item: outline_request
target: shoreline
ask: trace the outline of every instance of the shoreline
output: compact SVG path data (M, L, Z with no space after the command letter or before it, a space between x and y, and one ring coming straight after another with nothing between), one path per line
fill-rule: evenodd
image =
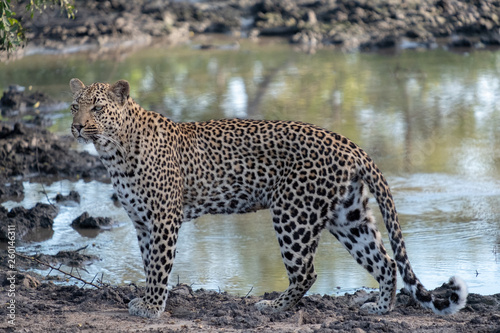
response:
M315 294L306 296L290 310L276 313L264 313L257 310L253 304L263 299L274 299L279 293L267 293L262 296L234 296L221 291L195 290L184 284L173 286L170 290L165 311L158 319L147 319L129 315L127 305L130 300L144 292L144 287L102 285L98 288L81 288L75 285L57 285L52 282L42 283L30 274L18 272L14 275L17 285L9 288L5 281L9 278L7 273L0 274L3 288L16 295L9 299L6 292L2 292L0 299L6 304L15 299L11 308L5 307L0 308L0 317L11 319L0 322L0 328L7 332L19 331L36 333L49 332L240 332L388 332L400 333L407 332L498 332L500 325L500 294L485 296L470 294L465 308L454 315L438 316L416 304L407 293L399 292L394 310L385 315L364 315L358 310L364 302L373 300L377 293L361 290L355 293L338 296L319 295Z
M365 52L381 51L392 48L431 49L442 45L448 49L467 50L490 48L500 49L500 5L484 0L470 2L463 0L386 1L380 0L369 1L287 0L215 0L203 2L177 1L170 2L166 5L162 2L113 0L115 1L76 1L77 12L74 20L69 19L57 8L48 8L42 13L36 13L34 18L20 17L27 31L28 45L9 56L11 60L39 53L53 53L96 52L98 56L103 52L134 47L143 47L158 43L170 45L187 43L194 37L207 34L218 34L257 40L261 37L281 37L308 53L324 47L348 52L360 51ZM0 54L0 59L7 59L6 54ZM17 11L23 13L22 6Z

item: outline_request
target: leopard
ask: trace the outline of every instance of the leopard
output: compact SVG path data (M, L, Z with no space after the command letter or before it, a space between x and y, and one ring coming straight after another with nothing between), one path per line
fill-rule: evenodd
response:
M344 136L311 124L294 121L247 119L223 119L195 122L177 122L157 112L145 110L130 97L130 84L123 79L112 84L95 82L87 86L77 78L70 80L70 88L73 96L71 133L79 142L92 143L108 172L115 192L135 227L146 279L144 295L131 300L128 304L129 314L149 318L158 318L165 309L168 293L168 281L176 253L176 245L181 225L205 214L244 214L268 208L290 285L275 299L256 302L255 307L262 312L287 311L299 302L316 280L314 259L322 231L326 229L379 284L377 300L363 303L359 311L365 314L386 314L395 307L398 269L405 288L418 303L438 314L454 314L465 306L468 293L466 283L459 276L452 276L447 283L448 293L427 290L416 276L410 263L393 197L387 181L375 163L362 148ZM387 231L394 259L387 252L369 204L370 194L375 198Z

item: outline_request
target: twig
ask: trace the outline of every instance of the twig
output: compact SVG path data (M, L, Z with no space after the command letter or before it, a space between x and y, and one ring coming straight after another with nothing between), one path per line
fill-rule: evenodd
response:
M89 245L88 244L84 246L73 251L74 252L78 252L87 248L88 248Z
M89 283L93 283L94 281L97 277L98 273L93 277L93 278L91 282ZM98 281L99 281L99 280L98 279Z
M102 287L93 283L94 282L89 282L83 279L65 271L61 270L60 268L62 265L59 266L59 268L52 265L48 263L42 261L36 258L23 255L19 253L15 254L20 257L25 259L30 260L48 267L51 268L51 271L54 270L58 271L63 274L68 276L71 278L75 279L84 283L84 287L86 285L90 285L98 289L102 289Z
M245 295L244 299L248 297L252 291L253 290L253 286L252 286L248 293Z
M39 176L41 173L39 164L38 153L38 138L36 134L35 137L36 142L35 147L35 157L38 174ZM39 183L41 184L43 192L49 204L54 208L56 208L52 202L51 202L47 192L44 186L43 182ZM39 132L35 133L38 134L38 133ZM38 129L37 130L38 132Z
M246 300L252 291L253 289L253 285L248 292L243 298L242 296L240 303L244 303L245 302L245 298Z
M137 292L139 288L136 284L132 282L132 283L129 284L130 287L134 287L135 288L135 292Z

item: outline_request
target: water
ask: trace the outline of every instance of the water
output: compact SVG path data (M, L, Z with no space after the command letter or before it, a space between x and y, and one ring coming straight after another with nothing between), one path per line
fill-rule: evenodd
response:
M131 83L131 94L144 108L156 110L178 121L206 120L211 118L234 117L298 120L315 124L344 134L363 147L375 160L388 179L398 208L410 259L417 275L428 288L435 288L454 274L463 276L472 292L490 294L500 292L500 104L500 54L487 51L459 54L438 50L422 52L405 50L392 55L374 54L344 54L322 49L313 55L296 52L288 45L274 41L259 45L244 40L238 50L201 50L188 46L169 48L158 47L127 54L118 54L98 61L81 54L60 56L31 56L18 61L0 65L0 86L14 83L39 89L67 102L71 100L68 85L70 78L77 77L88 83L96 81L111 82L124 78ZM194 288L218 289L242 295L250 291L255 295L286 288L288 282L267 210L256 213L234 216L206 216L182 226L177 255L170 283L192 283ZM20 245L19 251L54 253L89 245L85 253L98 255L102 260L87 267L82 277L91 279L95 274L104 273L105 280L112 283L144 282L141 260L132 225L123 209L115 207L110 198L113 191L108 183L62 181L43 186L50 197L76 189L82 196L82 204L63 206L55 221L52 237ZM322 237L316 261L318 279L310 292L326 294L342 293L361 287L377 287L376 283L329 234L325 233ZM68 225L85 210L94 216L110 216L119 224L115 227L96 234L80 234ZM4 207L11 208L19 204L29 207L46 200L41 183L25 183L26 195L22 203L4 202ZM50 115L54 119L53 132L68 135L71 118L68 109ZM379 223L387 244L385 227ZM92 151L92 146L76 146Z

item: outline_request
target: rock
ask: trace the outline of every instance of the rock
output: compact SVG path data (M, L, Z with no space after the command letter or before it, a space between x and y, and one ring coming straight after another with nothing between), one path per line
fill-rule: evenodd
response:
M407 31L405 35L406 35L406 37L414 39L417 38L421 38L425 37L426 33L426 32L419 29L411 29Z
M260 31L259 35L262 36L286 36L293 35L299 32L300 31L298 27L296 26L278 26L276 27L262 28Z
M59 211L57 207L50 205L41 203L37 203L35 207L28 209L21 207L15 207L8 211L2 206L0 206L0 221L3 221L0 225L0 240L4 241L8 239L8 227L13 225L15 232L16 240L21 240L29 231L34 231L38 228L51 229L53 224L53 220L57 215Z
M366 331L360 328L356 328L351 332L356 333L366 333Z
M23 287L30 289L35 289L39 287L41 283L40 281L28 274L25 274L23 280L22 278L22 283Z
M112 224L112 219L107 217L106 218L100 217L95 218L89 216L88 212L84 212L84 213L72 221L71 225L73 228L90 229L100 229L103 227L110 227L113 223Z
M469 48L473 46L474 45L472 41L469 38L461 36L460 37L456 36L458 37L453 38L450 44L451 47L456 47Z
M13 127L9 125L5 124L0 125L0 167L2 167L0 174L0 184L9 182L9 178L15 176L43 175L48 177L53 176L74 178L83 177L104 178L108 177L107 172L97 156L93 156L86 152L77 152L71 149L72 139L63 140L59 137L38 126L32 126L28 129L26 124L16 123Z
M4 91L2 98L0 100L0 108L2 116L11 116L37 109L45 110L53 105L55 109L59 109L61 103L53 99L49 96L43 93L36 91L30 94L26 93L26 88L16 85L11 85L8 90Z
M64 196L58 193L54 199L54 200L59 203L61 202L68 201L73 201L77 203L80 203L80 196L78 192L74 191L70 191L70 192L68 195Z
M116 29L120 29L124 28L127 23L125 19L126 18L120 17L119 17L116 19L114 24Z
M112 200L114 205L117 207L121 207L121 203L116 192L114 192L111 197L111 201Z
M441 16L436 16L435 19L436 23L440 25L444 25L447 21L446 18L445 18Z
M389 35L379 40L375 43L375 46L379 48L387 48L396 46L398 40L396 36L393 36Z
M1 129L0 130L0 140L2 139L6 139L20 135L24 135L25 134L24 125L21 123L15 123L13 127L6 125L2 125Z
M5 183L0 185L0 198L2 201L6 201L10 199L17 201L21 200L24 196L24 187L22 181L18 181L14 180L13 181ZM4 147L7 151L10 147Z
M88 28L85 26L78 26L80 27L76 27L75 32L76 30L76 35L79 36L83 36L87 34L88 32Z
M193 291L191 287L189 285L185 284L179 284L174 287L173 287L172 291L176 292L178 294L188 298L189 297L193 297Z
M316 25L318 22L315 12L311 10L308 10L306 15L305 20L309 25Z
M486 45L500 46L500 34L498 33L491 33L481 37L481 43L485 44Z

